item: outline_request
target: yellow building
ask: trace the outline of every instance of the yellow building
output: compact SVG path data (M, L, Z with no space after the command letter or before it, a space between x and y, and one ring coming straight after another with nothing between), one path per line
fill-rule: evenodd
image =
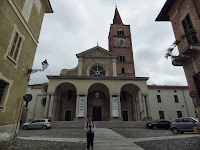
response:
M30 76L27 72L28 69L32 68L33 61L38 43L41 27L43 20L44 13L53 13L51 5L49 0L0 0L0 64L0 140L11 139L17 132L23 104L23 97L26 93L29 77Z

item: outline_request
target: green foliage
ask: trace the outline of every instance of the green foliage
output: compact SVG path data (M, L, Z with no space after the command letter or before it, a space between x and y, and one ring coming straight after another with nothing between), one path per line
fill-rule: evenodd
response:
M179 45L184 38L193 33L197 33L197 30L193 28L191 29L186 33L185 34L181 34L178 40L174 41L172 45L165 51L167 51L165 55L165 58L168 59L168 57L176 57L172 55L172 52L177 45Z

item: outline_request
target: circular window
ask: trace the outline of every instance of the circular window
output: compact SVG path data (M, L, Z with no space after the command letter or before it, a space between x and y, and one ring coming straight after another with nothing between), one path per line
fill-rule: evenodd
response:
M103 67L99 66L95 66L91 68L90 71L90 76L105 76L105 71Z
M42 106L45 106L46 104L46 98L43 98L42 101Z

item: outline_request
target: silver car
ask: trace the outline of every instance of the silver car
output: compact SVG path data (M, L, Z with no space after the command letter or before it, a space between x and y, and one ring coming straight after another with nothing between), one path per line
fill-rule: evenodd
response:
M186 117L182 118L178 118L172 121L172 123L170 125L170 130L175 134L179 134L177 133L183 134L185 132L194 132L193 127L195 127L199 126L199 122L198 120L191 117Z
M37 119L30 122L26 123L23 124L23 128L24 130L31 129L36 129L40 128L44 129L51 128L52 127L51 122L51 120L47 119Z

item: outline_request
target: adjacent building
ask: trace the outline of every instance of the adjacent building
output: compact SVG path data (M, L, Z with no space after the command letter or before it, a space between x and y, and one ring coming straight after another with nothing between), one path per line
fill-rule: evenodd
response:
M1 0L0 3L0 67L0 140L5 139L11 139L17 132L22 110L23 104L23 97L26 93L30 75L26 72L33 67L32 66L37 46L44 15L46 13L53 13L49 0Z
M189 91L188 86L175 86L163 85L165 86L157 85L148 85L149 105L150 112L153 119L153 120L160 119L165 119L172 120L175 118L188 117L192 117L196 118L195 108L194 107L192 99L189 95Z
M183 66L184 70L187 80L190 92L191 91L193 91L197 93L196 97L193 100L195 106L197 111L198 117L199 119L200 117L200 102L199 104L200 97L199 99L200 93L200 31L199 33L200 27L200 1L198 0L167 0L161 11L156 19L156 21L170 21L172 24L176 40L176 44L178 45L178 49L179 53L177 56L173 56L172 59L172 64L175 66Z

